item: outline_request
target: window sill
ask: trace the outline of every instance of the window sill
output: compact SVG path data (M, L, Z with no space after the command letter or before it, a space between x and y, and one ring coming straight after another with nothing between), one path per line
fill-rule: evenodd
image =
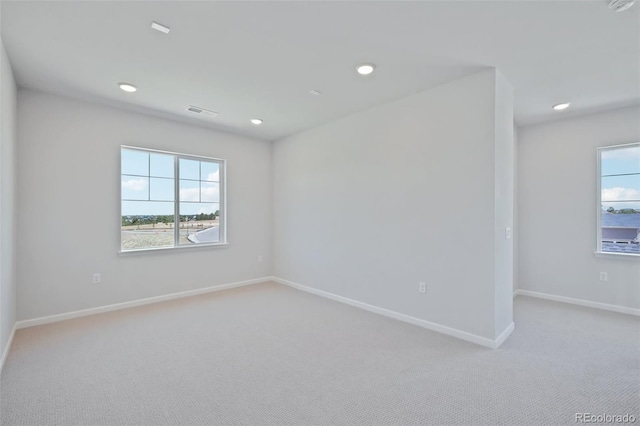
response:
M118 251L118 255L122 256L139 255L154 253L166 253L183 251L190 250L224 248L228 247L230 244L228 241L223 243L205 244L192 245L188 245L175 247L166 247L143 249L134 250Z
M597 251L593 253L595 257L606 258L631 258L640 259L640 254L625 253L605 252L601 252Z

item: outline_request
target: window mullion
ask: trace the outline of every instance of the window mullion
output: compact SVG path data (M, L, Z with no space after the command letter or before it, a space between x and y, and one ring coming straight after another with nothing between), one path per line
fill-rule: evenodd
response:
M150 152L147 156L147 167L148 171L147 176L147 181L148 183L147 188L148 196L147 201L151 201L150 194L151 179L150 174L150 162L151 156Z

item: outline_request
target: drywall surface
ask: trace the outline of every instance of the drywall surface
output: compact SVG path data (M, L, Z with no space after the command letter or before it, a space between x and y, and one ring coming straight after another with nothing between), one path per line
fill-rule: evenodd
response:
M597 195L596 191L597 175L596 149L600 147L640 141L640 108L623 109L518 129L518 175L519 197L519 289L632 308L640 308L640 257L596 257ZM608 272L608 282L602 282L599 278L600 271Z
M16 192L15 188L16 178L16 170L15 166L17 135L16 108L17 90L10 63L0 38L0 184L1 188L0 197L0 357L4 352L16 320L16 272L15 267L16 259L15 255L16 221L15 211L16 205Z
M320 290L487 338L495 340L496 266L496 131L505 124L496 122L496 70L487 70L387 104L376 107L275 142L273 154L274 187L274 274L281 278ZM427 282L427 294L418 293L419 282ZM504 99L500 119L506 114L510 100ZM499 220L501 228L508 214L507 210ZM504 87L499 94L509 97Z
M519 224L518 220L519 216L518 211L519 207L518 196L519 192L517 175L518 177L518 134L516 126L514 122L513 127L513 133L514 137L513 148L514 152L513 154L514 170L513 195L514 199L513 208L514 209L513 216L513 231L512 235L513 241L513 291L515 292L518 288L517 278L518 280L519 255L518 251L519 245Z
M18 283L18 319L23 320L257 278L271 275L271 144L204 128L20 88L18 95L19 148L18 153ZM120 234L120 148L121 144L226 159L227 166L228 247L195 249L119 255ZM101 273L102 283L92 284L92 273Z
M494 188L495 215L494 220L494 258L495 302L495 336L498 336L513 323L513 301L514 251L513 247L514 209L514 165L515 161L514 152L513 109L513 90L501 73L496 72L495 101Z

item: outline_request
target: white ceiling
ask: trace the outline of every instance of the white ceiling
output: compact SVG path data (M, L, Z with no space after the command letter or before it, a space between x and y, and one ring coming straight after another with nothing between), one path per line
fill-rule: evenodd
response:
M521 125L640 103L640 3L623 13L610 12L605 1L572 1L398 1L304 2L260 1L256 2L156 1L125 2L103 1L3 1L1 34L19 85L80 98L99 101L184 120L266 140L273 140L376 105L417 92L488 67L496 66L514 86L516 122ZM353 69L362 61L378 64L375 75L363 79ZM185 111L191 104L221 113L215 119L205 119ZM139 86L135 95L122 92L116 85L123 80ZM153 20L172 27L168 36L149 28ZM572 108L561 113L550 110L553 103L572 101ZM259 128L248 123L252 117L265 119ZM308 94L313 88L322 92L319 97Z

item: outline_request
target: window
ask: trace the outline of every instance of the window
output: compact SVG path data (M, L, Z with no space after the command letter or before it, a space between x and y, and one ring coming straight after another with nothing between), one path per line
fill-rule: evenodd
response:
M222 244L226 243L224 191L225 164L224 160L123 146L121 150L121 251L129 251Z
M603 148L598 149L599 188L598 199L598 230L597 252L640 255L640 143L634 143Z

